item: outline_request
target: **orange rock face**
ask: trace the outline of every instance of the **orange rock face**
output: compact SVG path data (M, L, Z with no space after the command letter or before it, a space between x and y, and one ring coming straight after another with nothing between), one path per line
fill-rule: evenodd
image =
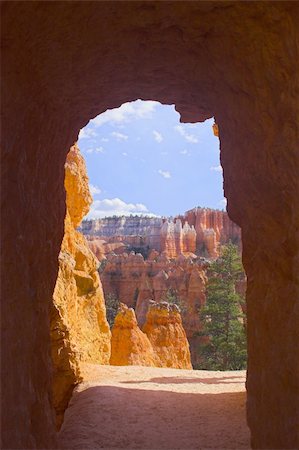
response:
M175 305L171 305L165 302L161 303L156 303L151 301L148 309L146 322L142 332L138 325L134 310L123 304L121 304L112 329L111 350L110 365L135 365L161 367L168 367L184 369L192 369L189 347L188 341L183 327L179 309Z
M147 336L142 332L138 326L134 310L123 304L121 304L112 329L110 364L119 366L130 365L161 367L160 361L155 353L151 344Z
M147 336L160 360L162 367L169 367L183 369L192 369L189 345L183 326L179 309L176 305L172 305L166 302L157 303L155 302L151 302L147 313L145 325L144 325L142 330Z
M65 223L65 232L59 256L59 271L53 297L53 305L51 315L52 358L54 369L53 392L53 402L56 412L58 428L61 424L63 419L63 414L75 384L80 381L80 362L88 362L108 364L110 356L110 330L107 322L103 292L99 276L97 270L98 262L88 246L84 236L75 229L87 212L92 200L89 191L85 164L77 146L75 144L69 151L65 166L65 181L67 208Z

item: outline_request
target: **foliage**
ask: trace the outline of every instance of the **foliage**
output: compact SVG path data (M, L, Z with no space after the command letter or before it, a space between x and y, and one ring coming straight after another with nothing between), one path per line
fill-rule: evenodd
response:
M111 293L107 294L105 298L106 310L107 321L108 321L110 328L112 328L114 323L115 318L117 314L119 308L120 302L116 295L115 295Z
M136 308L137 302L139 294L139 289L138 286L135 290L133 300L133 307L135 311Z
M98 271L100 275L104 270L107 264L108 260L106 259L103 259L99 262Z
M128 246L127 250L129 254L132 250L135 254L140 253L146 261L147 257L148 258L150 252L150 248L149 245L142 245L142 244L139 246Z
M200 368L210 370L237 370L246 368L246 339L244 321L244 315L242 312L241 305L244 301L235 289L236 282L244 277L242 265L237 246L230 243L222 248L222 253L220 257L211 264L208 275L207 294L207 301L205 306L201 309L200 314L201 320L203 324L203 330L201 334L203 342L199 350L203 363Z

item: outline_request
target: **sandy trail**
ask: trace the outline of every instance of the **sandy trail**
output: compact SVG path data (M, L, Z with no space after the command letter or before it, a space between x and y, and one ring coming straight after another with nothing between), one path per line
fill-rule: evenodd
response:
M250 449L249 434L245 418L245 371L218 372L152 368L146 367L125 367L86 365L83 383L77 387L65 416L65 420L59 436L61 448L74 450L99 449L146 449L150 450L171 449Z

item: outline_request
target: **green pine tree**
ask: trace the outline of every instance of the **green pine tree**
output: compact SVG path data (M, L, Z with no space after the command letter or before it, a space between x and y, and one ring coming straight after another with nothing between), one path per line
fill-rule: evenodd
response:
M110 328L112 328L114 324L114 321L118 311L120 304L120 302L116 295L112 293L108 293L105 297L106 313L107 320L109 324Z
M237 370L246 368L247 355L246 350L245 318L241 306L244 300L235 290L236 282L244 277L244 273L237 246L230 244L222 247L221 256L211 264L209 272L207 288L207 298L206 305L201 309L200 314L203 327L201 334L203 342L200 347L199 351L203 361L200 368L210 370Z

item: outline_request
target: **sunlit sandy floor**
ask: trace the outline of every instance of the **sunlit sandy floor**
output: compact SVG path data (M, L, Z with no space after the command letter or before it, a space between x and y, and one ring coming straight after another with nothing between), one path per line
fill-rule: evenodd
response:
M216 372L212 371L197 371L129 366L125 367L85 365L84 382L77 388L70 403L60 435L60 447L64 449L146 449L150 450L171 449L249 449L249 431L246 424L245 413L245 371Z

